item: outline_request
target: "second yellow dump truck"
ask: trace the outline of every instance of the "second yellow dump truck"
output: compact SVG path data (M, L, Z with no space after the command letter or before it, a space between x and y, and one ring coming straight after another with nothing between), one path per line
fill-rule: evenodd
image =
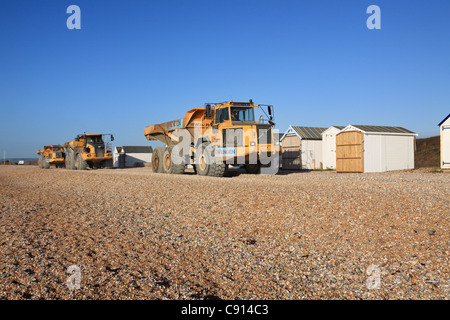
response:
M105 143L104 136L111 136L111 141L115 140L112 134L78 134L74 140L67 142L63 145L66 154L65 159L65 165L67 169L78 170L84 170L88 168L97 168L112 167L112 152Z
M184 118L145 127L144 134L148 140L157 140L163 142L166 146L154 148L152 156L152 170L157 173L184 173L186 165L192 165L197 174L207 176L224 176L229 165L242 165L248 173L265 173L272 174L278 171L279 155L279 142L274 140L273 106L269 105L255 105L251 100L247 102L236 102L206 103L204 108L194 108L186 113ZM262 114L259 119L255 119L255 108L261 108L267 119ZM263 110L267 107L268 114Z
M38 164L40 168L48 169L51 165L55 165L56 168L63 168L65 165L65 157L64 148L60 145L49 145L44 147L44 149L38 149L36 153L41 156L38 160Z

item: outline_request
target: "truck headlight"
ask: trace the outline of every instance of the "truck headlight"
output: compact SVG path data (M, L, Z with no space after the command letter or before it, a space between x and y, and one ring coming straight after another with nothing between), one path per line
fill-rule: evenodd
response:
M254 141L251 141L250 144L250 146L255 146L256 145Z

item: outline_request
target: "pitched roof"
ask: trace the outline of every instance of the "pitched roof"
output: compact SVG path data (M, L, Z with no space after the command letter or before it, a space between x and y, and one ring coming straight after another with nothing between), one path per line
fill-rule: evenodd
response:
M387 133L409 133L413 134L415 133L402 127L387 126L383 126L363 125L351 125L365 132Z
M333 129L335 129L339 131L340 131L346 127L344 126L338 126L335 125L331 126L321 133L322 136L329 131Z
M439 126L440 126L450 117L450 113L448 116L441 121L438 125Z
M122 151L125 153L152 153L153 150L151 146L122 146Z
M308 127L292 126L292 127L302 139L315 140L322 140L322 138L321 133L326 130L327 130L327 128L317 127Z

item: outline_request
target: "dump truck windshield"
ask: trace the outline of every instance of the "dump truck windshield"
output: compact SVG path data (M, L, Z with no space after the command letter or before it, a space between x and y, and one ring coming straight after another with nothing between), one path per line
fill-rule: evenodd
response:
M254 121L254 115L253 108L239 107L231 107L231 120L234 121Z
M102 137L101 135L95 136L86 136L86 142L89 144L95 143L96 144L101 143L103 142Z

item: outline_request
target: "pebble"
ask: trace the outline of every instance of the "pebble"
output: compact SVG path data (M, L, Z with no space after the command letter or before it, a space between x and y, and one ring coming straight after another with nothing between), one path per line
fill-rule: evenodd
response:
M183 175L153 174L150 168L110 169L75 171L54 168L43 170L33 166L0 166L0 257L2 264L0 271L0 299L206 299L213 297L224 299L387 299L448 299L450 272L448 265L449 227L449 174L418 170L370 174L339 174L328 171L302 172L271 176L246 174L236 171L223 178L197 176L191 171ZM79 276L79 288L69 288L66 282ZM379 289L370 289L366 283L376 283L378 276L380 281ZM68 268L75 265L80 268L70 274Z

